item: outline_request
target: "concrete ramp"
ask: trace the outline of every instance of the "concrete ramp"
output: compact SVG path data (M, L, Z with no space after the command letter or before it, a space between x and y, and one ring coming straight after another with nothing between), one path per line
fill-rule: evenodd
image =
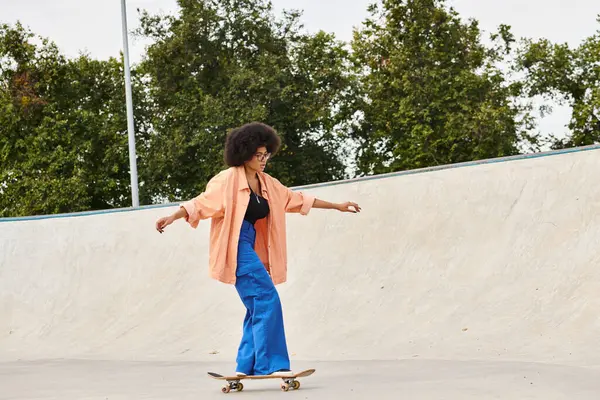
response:
M289 282L278 286L283 303L290 352L293 362L303 365L318 362L357 361L440 362L535 363L595 369L600 366L600 166L600 150L593 147L574 151L463 165L301 188L321 198L332 201L356 200L364 209L357 215L314 209L309 216L288 216ZM154 230L155 219L174 210L173 206L130 211L0 221L0 362L9 363L61 359L205 363L233 367L245 311L233 287L210 280L207 273L208 220L195 231L180 220L161 235ZM593 371L591 380L600 381L600 375Z

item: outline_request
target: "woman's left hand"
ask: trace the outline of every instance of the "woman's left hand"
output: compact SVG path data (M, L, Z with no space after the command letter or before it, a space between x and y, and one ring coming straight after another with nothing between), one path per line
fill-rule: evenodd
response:
M359 205L353 202L346 202L344 203L338 204L338 205L337 209L342 212L346 212L357 213L361 211L361 209ZM353 207L354 209L351 208Z

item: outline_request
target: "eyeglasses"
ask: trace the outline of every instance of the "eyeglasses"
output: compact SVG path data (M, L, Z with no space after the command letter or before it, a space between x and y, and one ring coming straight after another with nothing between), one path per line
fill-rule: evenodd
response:
M262 161L267 160L271 157L271 153L259 153L255 154L255 156L258 161Z

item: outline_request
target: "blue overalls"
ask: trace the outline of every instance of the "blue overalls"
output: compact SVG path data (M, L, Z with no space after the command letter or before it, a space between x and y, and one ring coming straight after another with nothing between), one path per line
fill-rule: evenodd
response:
M243 336L238 350L236 371L249 375L266 375L279 371L290 370L290 362L287 348L281 302L277 291L265 267L260 260L254 249L256 231L254 226L251 222L244 220L241 229L238 250L235 288L247 310L243 325Z

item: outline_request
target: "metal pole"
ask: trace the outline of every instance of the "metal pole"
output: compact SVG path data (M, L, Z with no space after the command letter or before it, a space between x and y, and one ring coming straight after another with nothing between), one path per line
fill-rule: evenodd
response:
M132 207L139 207L138 182L135 143L135 135L133 114L132 91L131 86L130 67L128 41L127 19L126 10L126 0L121 0L123 38L124 56L124 64L127 112L128 128L129 148L130 170L132 201Z

